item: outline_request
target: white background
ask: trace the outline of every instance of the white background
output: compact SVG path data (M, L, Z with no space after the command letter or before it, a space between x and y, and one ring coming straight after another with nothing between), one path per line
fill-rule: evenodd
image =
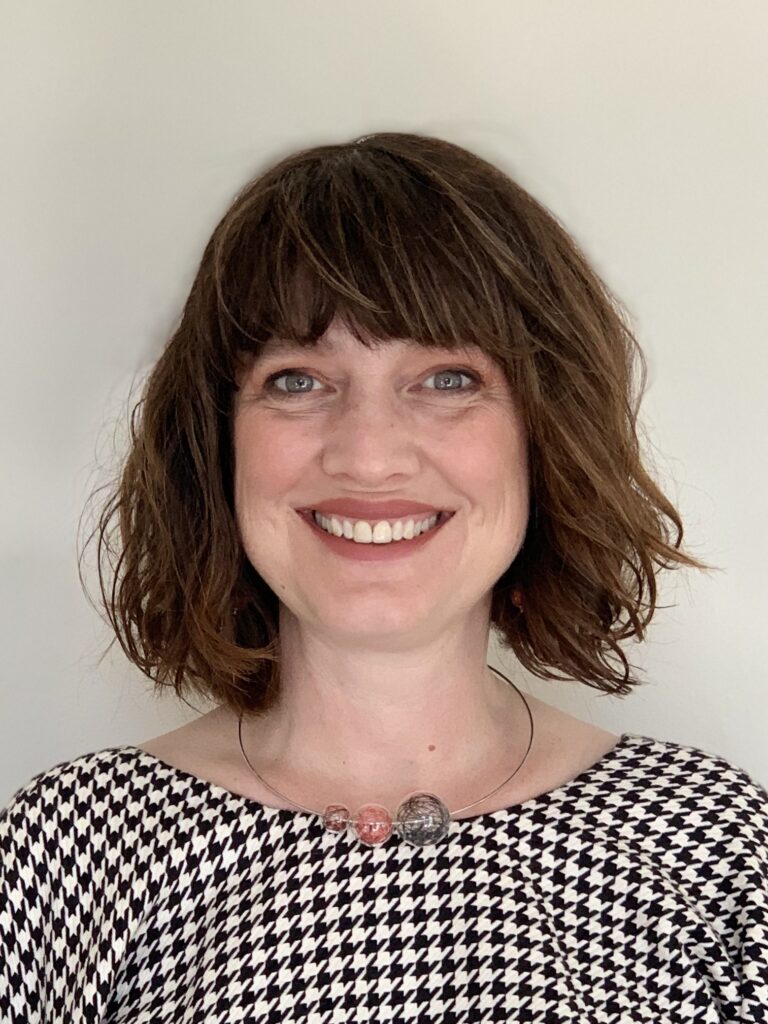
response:
M114 434L124 437L129 395L158 353L181 309L206 240L235 193L258 170L294 149L380 130L411 130L457 141L502 166L555 212L585 249L606 281L625 302L649 361L649 386L641 411L658 477L684 517L688 549L725 570L714 574L683 571L661 577L660 605L645 644L627 643L627 655L648 682L626 699L603 696L579 684L533 680L492 650L490 660L536 696L616 732L638 732L718 752L768 782L766 676L761 652L767 617L766 467L768 275L768 6L764 2L511 0L305 0L180 0L3 2L0 37L0 282L2 521L0 533L2 628L0 799L42 769L91 750L143 741L195 716L173 698L155 701L150 684L119 650L98 662L110 635L81 592L76 573L77 523L89 490L114 467Z

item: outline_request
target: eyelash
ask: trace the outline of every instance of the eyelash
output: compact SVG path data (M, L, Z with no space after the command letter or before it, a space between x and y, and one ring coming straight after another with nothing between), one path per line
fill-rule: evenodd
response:
M290 392L282 391L275 386L277 380L285 376L296 376L309 378L313 380L318 379L313 375L300 369L284 369L270 375L264 382L264 389L272 395L278 396L281 400L286 399L305 396L313 392ZM472 379L473 384L471 388L426 389L441 393L463 396L476 390L482 381L478 374L460 367L450 367L434 371L425 379L442 374L455 373Z

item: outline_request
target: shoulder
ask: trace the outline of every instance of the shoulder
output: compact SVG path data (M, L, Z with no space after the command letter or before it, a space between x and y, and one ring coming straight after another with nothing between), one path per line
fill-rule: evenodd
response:
M573 800L564 808L567 827L578 833L577 896L582 896L588 884L583 873L594 870L600 896L584 904L590 909L604 897L609 901L611 926L640 945L652 940L655 967L668 979L665 960L674 965L674 972L695 972L717 996L728 1019L761 1020L768 1004L768 811L768 792L745 768L722 755L690 744L625 732L620 745L573 792Z
M174 849L180 845L183 821L171 820L185 801L177 802L150 760L131 747L114 747L87 753L44 769L19 788L0 812L0 948L8 954L0 959L0 1018L3 991L12 991L20 1009L47 1004L52 969L64 992L80 997L83 977L100 976L98 997L90 981L85 990L94 1007L114 981L116 967L131 934L172 868Z
M760 889L762 901L768 898L768 791L742 767L720 754L688 744L630 733L625 735L616 756L609 759L606 772L600 774L601 793L596 805L595 824L631 858L641 860L674 885L702 886L702 893Z
M706 823L725 833L746 827L754 832L755 839L765 843L768 808L768 791L741 766L718 753L675 741L627 733L630 742L626 749L623 764L627 780L625 792L645 808L654 807L666 821L674 820L683 825L686 821Z
M175 809L163 791L164 780L150 759L143 759L137 748L126 746L92 751L58 763L36 774L18 789L0 811L0 853L6 866L13 857L29 863L55 864L73 872L106 857L112 841L118 841L126 852L130 841L136 849L149 843L159 823L168 821Z
M39 824L53 820L76 819L80 813L85 813L95 797L113 795L115 783L128 782L130 775L130 759L126 759L124 753L127 748L115 747L83 754L73 759L60 762L39 772L17 789L0 813L0 819L5 823L22 815Z
M121 757L121 749L115 748L85 754L41 771L19 788L0 812L0 946L7 949L26 949L29 955L22 974L29 979L42 977L47 938L71 925L72 935L79 935L93 901L88 894L123 867L115 864L115 851L120 850L122 859L129 860L133 840L125 827L132 783L129 761Z
M620 778L615 779L618 793L627 797L627 801L646 810L653 808L666 820L674 819L681 824L686 820L707 822L723 830L744 825L753 826L759 839L765 826L768 809L768 791L740 765L718 753L676 741L625 732L621 758L615 762Z

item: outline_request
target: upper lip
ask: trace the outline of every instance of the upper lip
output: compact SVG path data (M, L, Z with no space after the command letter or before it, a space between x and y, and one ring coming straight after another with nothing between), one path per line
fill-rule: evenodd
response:
M405 500L382 502L363 501L358 499L348 498L344 499L329 499L297 510L303 512L312 510L327 514L345 515L365 519L382 519L395 518L415 514L430 514L441 511L453 511L417 502Z

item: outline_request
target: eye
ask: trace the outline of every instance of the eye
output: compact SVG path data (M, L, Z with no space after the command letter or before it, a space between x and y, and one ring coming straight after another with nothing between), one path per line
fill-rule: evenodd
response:
M466 377L472 382L472 386L468 388L462 388L460 384L456 387L436 387L428 390L434 390L443 392L463 394L475 390L480 381L479 376L475 373L457 368L449 368L441 370L429 375L426 379L435 378L439 381L443 381L452 375L455 377Z
M305 394L309 393L309 389L305 387L296 391L287 391L277 387L277 381L285 377L291 377L298 378L304 382L316 380L312 375L300 370L281 370L269 376L264 383L265 390L280 397L286 397L296 394Z
M264 389L272 395L282 399L290 397L309 394L316 390L310 383L318 379L306 371L298 369L284 369L270 375L264 383ZM428 380L435 378L437 382L435 387L428 387L425 389L451 395L457 394L462 395L473 392L482 381L477 373L460 368L451 367L433 372L423 379ZM297 378L300 383L300 388L292 390L277 386L277 382L285 378ZM458 386L443 386L451 377L456 378L464 377L470 381L470 386L462 388L460 380Z

